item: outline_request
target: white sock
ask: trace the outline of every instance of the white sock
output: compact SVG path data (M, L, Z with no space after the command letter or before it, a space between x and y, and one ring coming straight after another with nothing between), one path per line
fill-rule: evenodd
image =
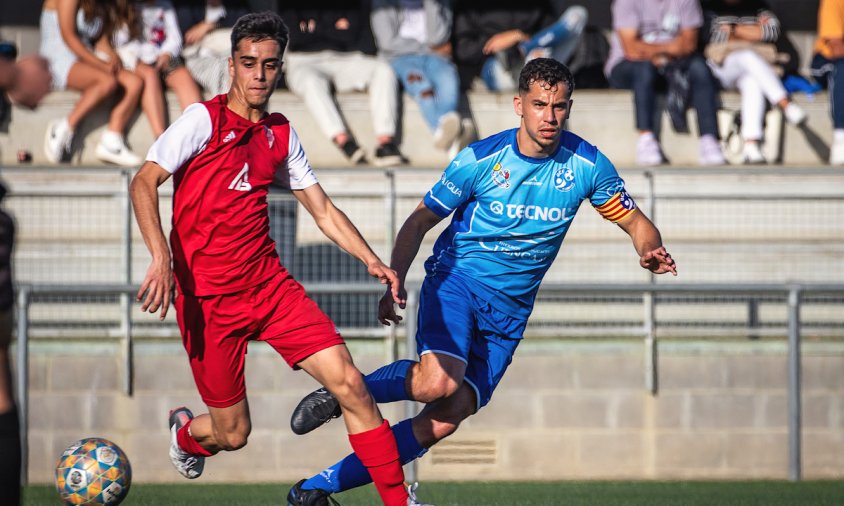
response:
M835 129L834 132L834 141L835 143L844 142L844 129Z
M647 131L640 134L639 139L640 141L649 140L655 140L655 138L654 133L650 131Z

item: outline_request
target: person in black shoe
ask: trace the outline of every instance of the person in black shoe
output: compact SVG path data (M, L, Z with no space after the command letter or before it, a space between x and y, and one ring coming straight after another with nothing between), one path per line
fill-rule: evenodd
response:
M13 288L11 260L15 231L14 221L10 215L0 209L0 456L0 495L3 499L3 504L16 505L20 504L21 455L21 442L19 428L19 419L13 392L10 367L9 350L12 335L14 294ZM0 183L0 201L6 193L6 188Z
M288 88L303 100L322 131L344 154L352 164L367 163L365 153L349 130L337 105L334 93L367 90L369 97L369 107L377 142L373 162L380 167L395 166L406 162L395 143L399 114L399 84L390 65L374 56L375 46L370 28L368 2L339 2L328 0L298 0L294 2L285 2L279 12L291 28L289 48L285 58L285 78Z
M369 391L378 403L412 400L426 404L420 413L393 426L402 464L423 456L431 446L455 432L463 421L488 404L521 342L541 281L557 255L577 210L588 204L630 236L640 266L656 274L677 273L675 263L663 245L659 230L637 207L612 163L594 146L564 128L572 104L573 78L569 69L555 59L536 58L525 65L519 77L519 93L512 102L521 125L470 144L457 155L402 226L395 239L390 266L398 272L401 291L398 299L406 299L405 278L426 234L449 215L454 216L435 243L432 255L425 262L426 275L419 294L416 342L420 360L400 360L386 365L364 377ZM370 482L366 470L354 455L350 455L304 482L298 488L338 493ZM318 391L306 396L295 410L291 423L298 434L315 428L320 420L334 415L333 401L327 393ZM379 305L379 321L386 325L399 323L392 297L383 296Z

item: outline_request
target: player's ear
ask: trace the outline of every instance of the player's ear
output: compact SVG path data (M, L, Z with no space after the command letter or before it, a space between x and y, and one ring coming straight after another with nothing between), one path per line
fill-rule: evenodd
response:
M230 78L233 83L234 80L234 61L233 56L229 56L228 61L228 70Z
M519 117L523 116L523 108L522 99L521 95L516 95L513 100L514 110L517 116L519 116Z

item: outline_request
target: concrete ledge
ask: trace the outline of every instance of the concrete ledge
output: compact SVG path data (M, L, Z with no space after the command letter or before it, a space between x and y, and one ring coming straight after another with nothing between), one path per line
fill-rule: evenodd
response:
M575 102L568 128L600 148L617 166L634 165L636 136L635 132L632 93L621 90L581 90L574 93ZM17 164L17 149L26 149L32 152L35 164L46 163L43 153L44 132L48 121L68 115L79 95L74 92L60 92L51 94L36 112L14 107L8 131L0 133L0 163ZM782 162L791 165L823 165L828 157L832 127L827 94L819 94L811 102L802 94L795 99L807 112L808 120L804 128L784 127L782 146ZM271 110L283 112L294 125L313 165L320 168L349 166L342 154L322 133L301 100L289 92L279 91L272 97ZM432 137L415 103L405 97L400 133L401 149L415 167L441 168L450 161L446 153L432 147ZM518 126L518 119L513 110L511 93L471 92L468 97L469 110L481 138L505 129ZM365 149L371 153L375 146L367 95L358 93L338 95L338 101L351 130ZM107 120L109 104L99 108L82 123L74 141L72 164L101 165L94 155L94 149ZM667 116L663 114L661 125L662 139L666 154L674 165L697 165L697 134L683 135L672 132ZM144 115L136 114L131 123L127 137L129 144L140 154L144 154L154 140ZM722 93L722 100L726 109L737 110L739 106L738 93ZM170 119L176 118L180 113L176 99L171 93L168 97ZM696 130L694 114L690 113L690 125Z
M517 480L608 479L785 479L788 471L786 353L784 342L738 341L712 343L703 339L662 344L660 348L660 392L653 397L642 386L643 357L641 341L546 342L529 339L524 343L489 406L467 420L456 434L436 446L420 461L419 475L422 480ZM191 382L188 363L177 339L166 342L137 342L135 360L137 371L134 396L125 396L115 378L123 372L117 342L93 358L75 341L60 347L32 343L30 367L29 477L32 483L50 483L56 458L69 442L87 435L111 438L129 454L138 483L169 482L180 480L167 461L167 432L164 422L168 408L185 403L197 412L204 410ZM342 423L331 423L314 437L293 437L286 425L291 408L317 384L304 373L290 371L270 348L255 342L249 349L247 382L254 423L250 444L241 451L212 458L202 479L212 482L239 481L261 482L294 481L345 455L349 450ZM803 345L803 469L806 479L841 479L844 465L844 386L840 372L844 366L844 344L806 341ZM384 363L383 348L350 342L357 365L367 372ZM385 417L395 422L402 418L402 404L383 405ZM141 376L167 369L166 380L146 381ZM80 378L70 391L59 383L70 377Z

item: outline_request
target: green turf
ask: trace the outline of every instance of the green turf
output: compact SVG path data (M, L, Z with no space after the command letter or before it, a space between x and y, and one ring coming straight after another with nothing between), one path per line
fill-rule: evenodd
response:
M419 499L438 506L461 505L496 506L535 505L634 506L674 505L681 506L785 506L844 506L844 481L821 481L793 483L781 481L761 481L747 482L731 481L727 482L464 482L457 483L425 482L419 488ZM175 485L135 484L123 505L128 506L153 505L179 506L184 505L218 505L233 506L280 505L290 485L272 484L242 484L230 485L192 483ZM51 486L30 486L24 490L24 506L59 504L58 496ZM369 486L334 496L342 506L370 505L379 504L373 487Z

